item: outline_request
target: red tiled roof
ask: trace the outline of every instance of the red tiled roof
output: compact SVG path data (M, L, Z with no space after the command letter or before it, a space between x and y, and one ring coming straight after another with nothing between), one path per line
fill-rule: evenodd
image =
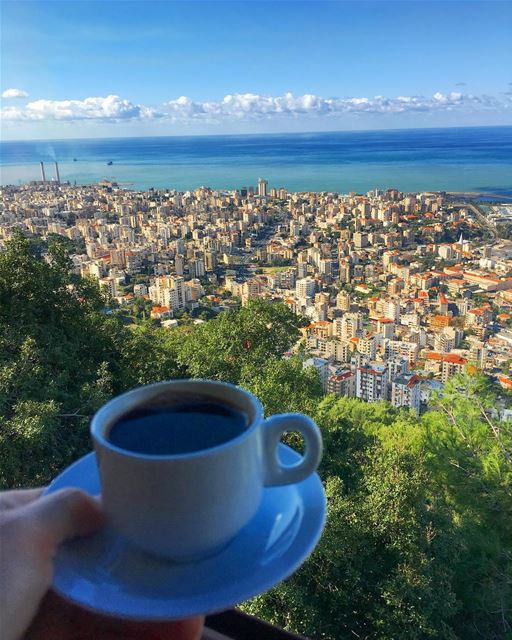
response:
M334 375L333 375L329 378L330 380L341 381L350 377L353 375L351 371L348 371L342 374Z
M457 355L458 354L446 354L443 358L443 362L447 362L455 364L464 365L467 361L463 358L462 357Z
M420 377L416 375L413 375L407 384L408 389L409 388L412 388L414 385L420 381Z

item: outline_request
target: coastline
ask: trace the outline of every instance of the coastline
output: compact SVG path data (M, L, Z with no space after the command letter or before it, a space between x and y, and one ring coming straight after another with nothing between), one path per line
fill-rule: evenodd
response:
M486 197L512 197L512 127L479 127L474 128L383 130L305 134L288 134L162 137L1 142L0 184L18 184L40 179L40 161L48 162L48 178L55 177L54 162L59 161L60 179L83 185L106 179L118 182L122 187L192 190L204 185L219 190L237 189L254 185L259 177L265 177L271 186L283 187L291 191L350 192L366 193L369 189L395 187L404 192L444 191L456 194L465 193Z

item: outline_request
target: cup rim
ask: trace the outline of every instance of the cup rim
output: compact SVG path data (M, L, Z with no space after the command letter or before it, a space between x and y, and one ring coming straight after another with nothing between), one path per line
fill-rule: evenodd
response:
M95 443L120 455L128 457L147 461L184 460L204 457L230 448L248 438L257 428L264 418L262 403L250 392L234 384L213 380L194 378L196 379L176 379L140 386L116 396L103 405L93 416L90 426L90 433ZM120 417L127 412L126 407L127 402L137 407L136 399L146 397L154 392L176 386L188 386L209 387L213 389L228 389L233 393L244 398L252 406L254 413L248 427L239 435L227 441L215 446L187 453L173 454L145 454L119 447L111 442L104 434L105 429L111 425Z

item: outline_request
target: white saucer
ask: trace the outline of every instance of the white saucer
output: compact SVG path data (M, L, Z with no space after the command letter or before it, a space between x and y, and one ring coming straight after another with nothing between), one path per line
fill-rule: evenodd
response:
M316 546L325 524L326 501L322 483L316 473L307 479L295 485L265 488L260 510L230 544L215 556L192 563L179 563L158 559L130 547L111 530L106 529L91 536L69 542L61 546L55 560L54 589L65 598L98 613L131 619L160 621L178 619L225 610L268 590L296 571ZM51 493L66 487L78 487L93 495L101 493L95 455L91 453L72 465L53 481L45 493ZM300 458L296 452L281 443L278 455L284 464L292 465Z

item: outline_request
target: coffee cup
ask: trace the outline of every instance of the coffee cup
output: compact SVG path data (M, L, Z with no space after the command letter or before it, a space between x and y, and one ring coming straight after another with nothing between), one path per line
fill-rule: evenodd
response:
M178 561L191 561L211 555L225 547L257 512L265 487L298 483L314 473L321 459L322 441L319 429L310 417L292 413L275 415L265 419L261 403L254 395L234 385L215 381L194 379L163 382L134 389L109 401L93 417L91 428L101 480L103 505L111 527L128 542L149 553ZM284 432L299 432L305 440L305 454L299 462L286 467L279 461L278 446ZM173 449L160 453L154 442L151 424L174 431L177 424L186 427L173 438ZM135 415L145 418L135 420L132 432L143 439L127 446L115 435L119 425L127 426L131 424L126 418ZM217 415L242 416L243 424L223 437L223 425ZM213 427L217 430L214 441L210 438ZM199 419L194 407L200 407Z

